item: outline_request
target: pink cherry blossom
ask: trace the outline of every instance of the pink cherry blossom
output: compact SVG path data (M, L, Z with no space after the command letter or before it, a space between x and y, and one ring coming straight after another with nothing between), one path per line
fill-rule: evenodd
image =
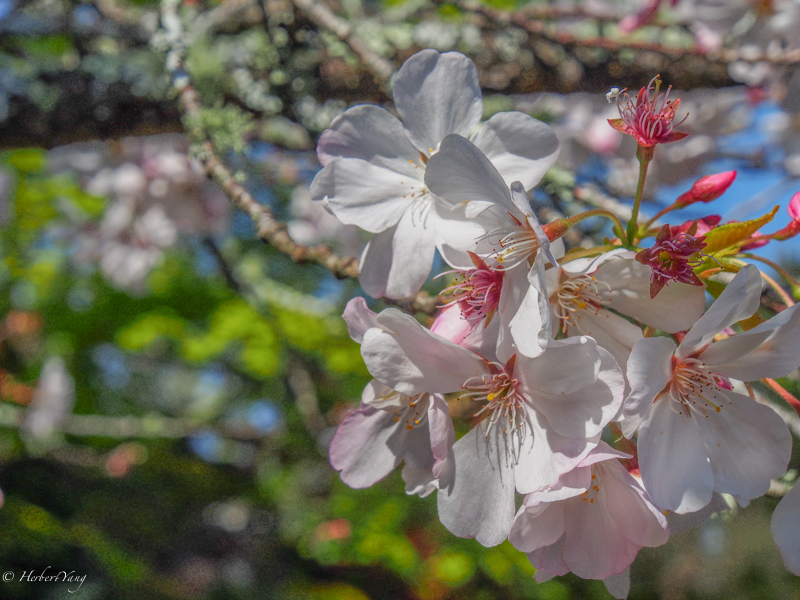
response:
M735 170L702 177L694 183L690 190L679 196L675 203L676 206L682 208L694 203L699 202L708 203L718 198L731 186L737 175Z
M516 516L508 539L517 549L526 552L541 581L540 571L549 576L563 575L570 571L583 578L604 579L621 574L629 567L641 547L652 547L664 544L669 536L666 519L659 509L655 507L646 493L628 473L618 459L630 457L602 442L573 470L561 476L557 484L549 488L528 494Z
M616 97L621 119L609 119L609 123L612 127L625 134L633 136L641 147L652 147L658 144L677 141L687 137L688 133L676 131L672 128L680 125L686 117L677 123L673 123L680 100L669 100L671 85L663 96L659 94L661 82L657 75L649 82L648 86L640 89L634 102L626 92ZM651 100L651 91L653 95Z
M699 255L705 246L704 236L696 237L689 233L673 234L669 225L665 224L658 233L654 244L651 248L642 250L636 254L636 260L652 269L650 294L652 299L667 285L675 281L702 287L703 283L694 272L694 268L703 262Z

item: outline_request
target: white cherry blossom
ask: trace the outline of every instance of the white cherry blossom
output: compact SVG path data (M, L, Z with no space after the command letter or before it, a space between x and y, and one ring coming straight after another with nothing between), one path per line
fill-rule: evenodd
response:
M418 290L429 274L434 256L437 222L436 199L424 182L426 165L447 134L455 133L470 137L496 165L508 183L519 179L527 189L532 188L555 162L559 148L558 140L549 126L520 112L497 113L472 135L482 116L482 97L475 66L469 58L456 52L441 53L431 49L418 52L404 63L394 80L393 93L396 108L402 122L381 107L370 105L357 105L336 118L319 140L317 152L323 168L311 185L312 198L323 201L342 223L356 225L375 234L362 254L360 280L365 291L375 297L409 297Z
M772 479L785 473L791 450L791 436L785 423L774 410L748 396L732 391L729 377L746 381L784 376L800 365L800 316L795 305L752 329L712 342L726 328L754 314L760 304L761 276L756 266L748 265L739 272L709 309L688 332L679 345L667 337L645 338L635 345L628 363L628 380L632 389L624 406L622 428L625 435L630 437L638 427L638 456L643 482L652 499L660 508L682 513L697 511L708 504L714 491L730 494L742 504L766 492Z
M597 346L591 338L576 338L552 343L540 357L529 358L522 355L498 356L506 362L491 362L427 330L411 317L395 309L386 309L377 316L378 325L364 332L362 355L371 374L394 390L407 395L462 392L461 401L478 401L474 415L484 419L452 446L453 480L450 486L440 485L438 500L440 521L460 537L473 537L486 546L497 545L506 538L513 519L515 491L527 493L556 483L561 475L571 470L596 446L603 428L618 411L624 386L621 372L610 354Z

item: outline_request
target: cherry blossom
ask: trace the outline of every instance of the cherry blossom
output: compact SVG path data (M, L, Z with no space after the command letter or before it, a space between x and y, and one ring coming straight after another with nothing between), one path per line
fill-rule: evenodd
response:
M475 65L464 55L454 52L441 54L433 50L423 50L406 61L395 78L393 89L394 102L402 122L381 107L369 105L357 105L336 118L319 140L317 153L323 168L312 183L311 191L313 199L323 201L339 220L375 234L361 255L360 280L365 291L375 297L408 297L415 294L430 273L436 245L437 200L424 181L427 162L438 151L440 142L449 134L470 135L482 117L482 98ZM508 112L495 114L471 138L491 159L509 183L519 179L527 189L535 186L557 158L560 143L550 127L522 113Z
M448 393L462 391L461 401L479 401L473 417L484 418L452 446L453 484L439 487L439 516L443 524L459 537L473 537L486 546L496 545L506 539L514 514L514 492L528 493L557 482L559 477L576 466L598 442L598 435L618 411L624 384L621 372L610 354L586 336L554 342L539 357L531 358L519 354L500 356L501 362L491 362L427 330L411 317L395 309L386 309L376 316L378 326L368 329L363 336L362 355L371 374L391 388L407 395Z
M645 488L659 508L683 513L696 511L708 504L714 491L730 494L742 504L765 493L771 479L782 475L786 468L791 448L791 437L784 421L769 407L733 390L725 380L733 378L745 381L783 376L800 366L800 319L794 305L752 329L714 342L715 337L734 324L751 316L760 305L761 277L757 267L748 265L739 272L709 309L686 334L679 345L667 337L645 338L635 344L628 363L627 374L632 390L624 404L622 430L629 438L638 428L638 459Z
M705 245L704 236L696 237L690 232L673 234L669 225L665 224L658 232L654 245L650 248L642 250L636 254L636 260L652 269L650 292L651 298L655 298L658 293L667 285L676 282L697 286L705 285L694 272L694 268L702 263L701 252Z
M570 571L583 578L604 579L624 573L642 546L652 547L664 544L669 536L666 518L653 504L646 493L628 473L618 459L630 457L601 442L575 469L561 476L556 485L527 495L514 520L509 539L513 546L527 554L539 577L563 575Z
M609 124L620 132L633 136L641 147L649 148L661 143L667 143L677 141L686 137L688 133L676 131L672 128L681 124L685 119L673 124L680 100L669 100L671 85L663 96L659 94L661 82L657 75L649 82L648 86L640 89L635 101L631 100L627 93L617 95L617 103L621 117L617 119L609 119Z
M342 481L354 488L369 487L390 473L402 461L406 462L402 473L407 493L426 496L439 486L438 477L444 472L446 460L455 436L446 401L441 394L402 394L374 379L366 387L362 395L360 408L348 414L339 426L331 444L329 452L332 466L341 472ZM361 344L365 332L371 327L378 325L377 315L368 309L363 298L355 298L349 302L344 314L351 337Z

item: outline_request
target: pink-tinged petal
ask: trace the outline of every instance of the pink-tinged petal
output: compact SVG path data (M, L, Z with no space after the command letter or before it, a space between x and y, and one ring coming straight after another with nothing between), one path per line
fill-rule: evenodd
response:
M421 287L430 274L435 252L434 214L420 214L411 207L404 213L396 226L374 236L363 252L360 267L360 282L364 290L374 297L405 298L413 296Z
M361 349L362 356L370 373L391 388L408 395L429 392L447 393L461 389L462 384L469 378L487 372L486 363L478 356L428 331L412 317L396 309L387 309L379 313L378 321L384 329L372 328L365 333Z
M800 311L797 310L800 305L794 305L765 322L748 331L736 334L713 344L701 354L701 359L716 373L744 381L752 381L763 378L776 378L786 376L800 365Z
M332 466L341 473L342 481L352 488L364 488L369 487L384 477L396 467L402 459L406 449L406 430L404 424L395 422L394 412L380 410L367 406L350 413L340 424L332 441L329 451Z
M508 185L515 181L520 181L525 189L531 189L539 183L544 175L556 162L560 149L559 141L553 129L548 125L522 112L499 112L485 122L477 133L471 137L471 141L484 153L501 174Z
M438 199L434 205L437 217L436 227L437 233L437 246L444 260L453 268L467 270L474 267L468 252L479 253L487 253L491 251L490 246L484 249L478 247L476 240L485 235L495 221L500 224L506 215L497 209L490 209L486 211L480 221L466 216L463 211L453 210L452 205ZM493 213L496 218L489 223L485 222L488 213Z
M609 461L613 461L616 459L628 459L633 456L610 447L606 442L601 441L598 445L580 464L580 468L590 466L600 462Z
M555 254L558 243L564 244L562 239L557 239L553 244L554 248L551 251L551 243L548 236L545 232L531 206L529 198L522 185L519 181L514 181L510 187L512 201L522 215L524 215L528 226L533 230L539 245L539 249L537 256L542 255L552 266L558 266L557 260Z
M511 444L500 427L492 427L486 432L486 420L456 442L453 447L455 471L453 485L447 489L440 489L438 496L438 509L440 521L454 535L465 538L473 538L486 547L498 545L507 538L514 518L515 507L514 484L514 468Z
M363 335L369 328L378 326L377 319L377 314L370 310L367 306L365 299L361 297L355 297L349 301L342 316L347 324L348 332L352 340L360 344L363 339Z
M403 456L404 464L401 475L405 483L405 490L408 495L417 495L424 498L438 488L436 478L432 471L435 461L431 451L431 445L427 428L423 425L408 431L407 438L406 451Z
M602 484L606 489L607 509L623 536L629 541L639 546L655 547L666 543L670 537L666 518L662 512L653 505L646 493L617 459L601 463L596 467L602 474Z
M611 500L608 496L605 485L601 482L597 493L593 495L592 502L577 498L570 500L565 512L566 533L563 557L572 572L582 578L602 579L621 572L629 566L638 552L640 546L627 540L617 524L608 511Z
M771 529L773 537L780 550L784 564L789 571L796 575L800 575L800 485L796 484L780 502L773 512L771 524Z
M565 534L564 507L563 502L541 504L533 507L523 506L516 515L508 538L510 543L518 550L528 553L553 544Z
M406 137L402 123L383 108L373 105L358 105L347 110L332 121L330 128L321 134L317 147L317 156L324 167L336 158L357 158L421 181L423 173L415 165L419 160L419 152Z
M564 575L571 570L563 558L566 536L562 536L556 543L526 554L529 560L536 570L535 578L538 584L547 581L553 577Z
M601 359L596 380L577 390L554 393L539 392L531 395L536 410L542 413L557 434L574 439L584 439L600 434L604 428L618 412L622 402L624 391L624 379L621 371L611 354L601 348L595 348ZM593 371L593 365L582 368L580 363L583 357L573 352L568 353L558 353L553 366L573 361L577 372ZM573 350L582 350L580 345ZM550 349L542 356L546 357ZM543 375L548 370L542 370Z
M596 448L580 461L580 465L561 475L555 485L544 487L526 495L522 505L531 509L537 506L543 506L583 494L592 484L592 474L590 466L583 466L598 449Z
M628 597L630 589L630 569L628 568L623 571L622 573L605 578L603 582L608 592L615 598L619 600L624 600Z
M434 50L426 49L414 55L406 61L396 75L393 85L393 96L397 110L401 117L409 139L422 153L431 154L446 135L454 133L466 136L480 120L483 111L482 96L475 65L469 58L457 52L439 53Z
M703 313L705 306L705 288L674 282L662 289L655 298L650 299L650 282L651 272L648 267L629 257L620 257L605 262L598 269L594 276L600 281L606 283L611 287L608 306L621 313L632 317L646 324L668 332L684 331L693 326Z
M326 207L344 224L356 225L369 232L378 233L396 225L406 210L415 199L411 194L417 193L424 187L421 182L406 175L355 158L337 158L331 162L316 176L311 185L312 200L326 201Z
M763 495L769 488L771 479L781 476L786 470L791 452L791 435L785 422L773 409L746 396L725 389L714 393L720 411L706 410L707 417L700 411L693 411L693 420L697 423L714 475L714 490L721 493L729 493L739 500L749 500Z
M696 511L704 507L711 499L714 486L714 477L708 461L701 434L694 420L684 412L673 412L672 400L664 398L654 404L649 417L643 423L638 434L638 454L640 470L645 488L656 506L662 509L683 513Z
M713 337L729 326L753 315L759 306L762 287L761 275L754 265L747 265L738 272L719 297L689 331L679 346L676 354L680 359L690 355L702 346L711 341Z
M588 439L574 439L561 436L554 432L543 416L531 410L527 410L527 430L522 448L519 452L515 472L516 490L522 494L528 494L547 487L556 485L561 477L576 468L596 446L599 441L599 437Z
M511 194L508 186L498 171L476 146L464 137L457 135L448 135L442 142L439 151L428 162L425 175L425 183L431 191L452 207L476 201L484 211L493 203L516 214L517 210L511 199Z
M622 431L626 437L631 438L641 422L649 413L658 394L665 388L671 377L671 358L676 348L675 342L669 338L663 337L641 339L633 348L627 367L627 377L631 390L624 403L623 412Z

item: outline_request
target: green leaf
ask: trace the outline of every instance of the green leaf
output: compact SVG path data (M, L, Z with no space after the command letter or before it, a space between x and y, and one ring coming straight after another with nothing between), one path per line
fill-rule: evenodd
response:
M770 222L778 211L779 207L775 206L771 212L757 219L736 223L728 223L711 230L705 237L706 245L703 251L707 254L720 254L730 250L736 251L740 245L764 225Z
M21 149L3 153L0 157L1 162L22 173L39 173L44 169L46 160L44 151L36 149Z

